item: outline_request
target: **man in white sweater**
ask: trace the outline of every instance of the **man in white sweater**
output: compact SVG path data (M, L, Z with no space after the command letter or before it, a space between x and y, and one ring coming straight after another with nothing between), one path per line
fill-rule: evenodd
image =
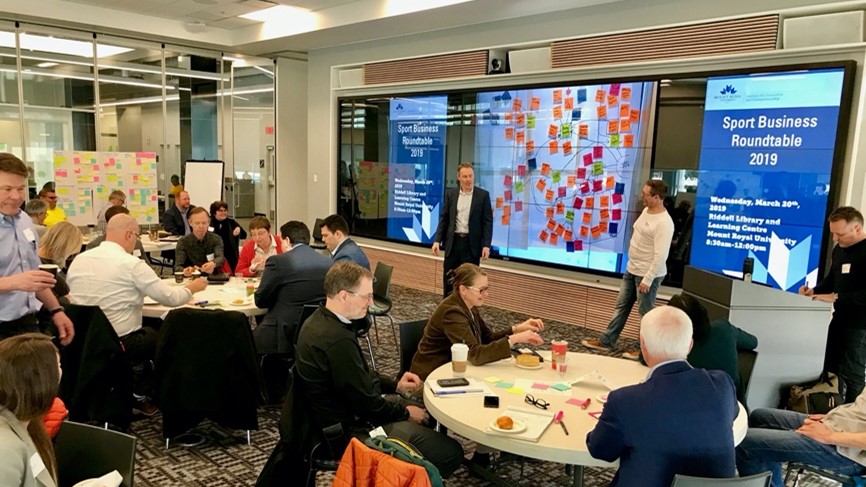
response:
M635 222L628 252L628 263L621 284L613 316L605 333L598 339L581 340L585 347L601 350L608 350L614 347L624 327L635 302L639 301L639 312L642 317L654 307L657 291L667 272L666 263L674 231L674 223L662 203L669 189L663 181L651 179L646 182L642 189L642 200L645 208ZM634 360L639 360L639 350L623 352L623 357Z

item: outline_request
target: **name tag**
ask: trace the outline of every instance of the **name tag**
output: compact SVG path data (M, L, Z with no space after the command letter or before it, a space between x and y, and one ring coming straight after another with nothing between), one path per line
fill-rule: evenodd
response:
M844 274L849 274L851 269L851 264L849 263L845 263L847 264L842 264L841 269L841 273Z
M24 236L31 242L35 242L36 238L35 234L31 228L25 228L23 231Z
M38 476L40 473L46 469L45 465L41 457L38 453L34 453L29 460L30 467L33 474L34 478Z
M141 253L140 249L134 249L132 255L136 257L141 257Z
M210 262L214 260L214 255L212 252L211 254L207 254L206 257L207 261Z
M212 233L213 231L214 233L214 227L208 227L208 231Z
M372 438L380 436L387 437L387 435L383 428L380 426L369 432L369 436Z

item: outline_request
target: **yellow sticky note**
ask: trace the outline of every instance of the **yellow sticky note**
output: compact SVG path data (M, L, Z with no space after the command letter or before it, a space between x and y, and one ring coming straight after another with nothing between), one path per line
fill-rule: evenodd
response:
M515 387L511 387L511 388L506 389L506 392L513 394L523 394L524 392L524 390L520 388Z
M484 381L490 383L496 383L501 381L502 379L496 376L492 376L485 378Z

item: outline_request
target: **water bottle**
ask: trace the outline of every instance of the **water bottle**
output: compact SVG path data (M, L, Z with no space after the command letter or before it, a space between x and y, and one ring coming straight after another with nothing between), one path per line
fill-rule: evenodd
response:
M743 262L743 282L752 282L752 277L754 266L754 259L750 257L746 257Z

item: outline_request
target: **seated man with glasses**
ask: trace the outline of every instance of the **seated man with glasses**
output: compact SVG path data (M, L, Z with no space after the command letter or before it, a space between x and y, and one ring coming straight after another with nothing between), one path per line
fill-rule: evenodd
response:
M531 318L519 324L493 332L482 319L478 308L483 305L489 290L488 279L485 272L475 264L465 263L450 272L453 289L451 294L443 300L428 321L410 369L423 380L437 368L451 361L451 345L457 343L465 343L469 348L468 361L476 366L511 357L511 347L519 343L538 345L544 343L538 333L545 327L540 319Z
M682 310L669 306L661 306L645 314L641 321L640 334L641 351L650 369L645 382L612 391L595 428L587 434L586 441L589 453L595 458L610 462L619 459L621 464L610 486L669 486L676 474L710 478L730 478L735 476L734 459L733 422L738 413L735 388L731 377L722 371L692 368L685 360L692 346L692 327L689 317Z
M409 442L429 461L436 466L443 478L450 476L463 462L463 450L458 441L423 426L429 420L426 411L419 407L383 397L382 393L412 393L423 385L414 373L406 372L398 382L370 370L364 358L351 321L365 316L373 298L373 278L370 271L352 262L341 261L334 264L328 272L324 281L326 304L320 308L302 325L296 351L296 373L302 382L314 426L319 429L340 423L347 434L364 439L373 428L381 426L387 435ZM334 452L339 457L343 452Z

